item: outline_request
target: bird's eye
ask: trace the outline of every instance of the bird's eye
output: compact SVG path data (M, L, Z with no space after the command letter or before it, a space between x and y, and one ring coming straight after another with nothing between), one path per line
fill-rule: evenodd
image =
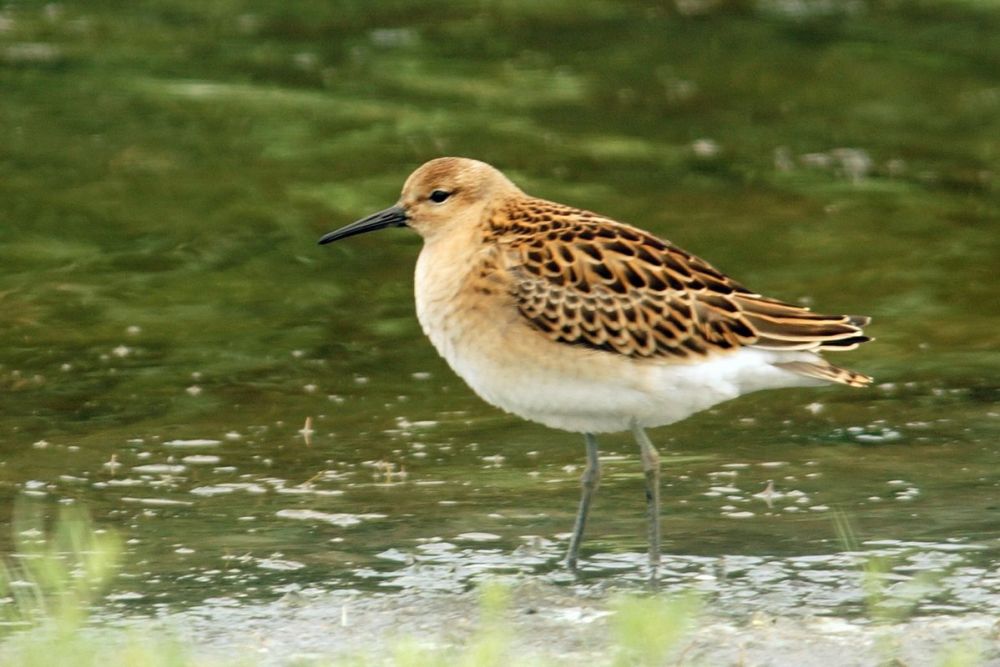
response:
M438 203L442 203L450 197L452 193L447 191L441 190L435 190L429 195L429 199L433 202Z

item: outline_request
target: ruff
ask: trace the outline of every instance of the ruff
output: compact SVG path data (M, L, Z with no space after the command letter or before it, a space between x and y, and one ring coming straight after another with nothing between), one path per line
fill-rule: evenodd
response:
M407 179L398 204L324 236L320 244L391 226L409 226L425 239L415 273L416 312L424 332L452 368L484 400L510 413L555 428L585 434L588 464L582 480L583 492L566 562L573 568L600 470L595 433L631 430L638 442L646 477L651 565L659 561L659 459L643 429L675 422L714 405L757 390L836 383L859 387L871 382L867 376L829 364L819 352L851 350L870 339L862 332L868 317L816 314L806 308L756 294L697 257L638 228L586 211L526 195L499 171L482 162L460 158L440 158L424 164Z

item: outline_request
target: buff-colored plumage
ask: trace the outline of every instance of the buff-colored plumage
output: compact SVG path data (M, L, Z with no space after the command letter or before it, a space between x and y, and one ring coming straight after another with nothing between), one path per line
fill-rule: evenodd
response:
M633 358L688 362L750 346L770 350L850 350L869 339L860 332L868 317L817 315L804 308L757 295L702 260L639 229L585 211L538 199L518 198L507 202L490 216L485 242L496 246L500 265L484 262L486 281L501 273L500 281L507 283L521 314L550 340L600 350ZM868 377L817 362L815 367L801 366L802 373L858 386L869 383Z
M658 556L658 457L642 428L672 423L718 403L761 389L836 383L859 387L871 382L867 376L831 365L819 353L850 350L870 339L862 332L868 317L814 314L809 309L756 294L699 258L647 232L591 212L528 196L497 170L482 162L459 158L437 158L420 167L407 180L397 205L324 236L322 243L389 226L408 226L425 240L416 265L415 292L418 320L437 350L481 398L507 411L556 428L586 433L588 454L583 497L567 561L573 565L599 471L595 433L631 429L640 445L650 506L650 556Z

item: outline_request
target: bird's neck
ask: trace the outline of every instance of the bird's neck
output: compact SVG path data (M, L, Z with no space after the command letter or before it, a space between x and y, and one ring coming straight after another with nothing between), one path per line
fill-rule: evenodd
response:
M415 275L415 290L419 309L421 301L451 299L458 293L466 276L473 269L482 250L481 234L476 226L470 225L451 230L447 233L425 238L423 247L417 261Z

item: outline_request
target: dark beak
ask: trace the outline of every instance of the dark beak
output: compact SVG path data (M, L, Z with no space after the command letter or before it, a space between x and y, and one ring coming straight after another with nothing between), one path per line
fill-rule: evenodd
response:
M399 206L394 206L368 216L323 236L318 243L322 245L352 236L390 227L405 227L408 219L405 210Z

